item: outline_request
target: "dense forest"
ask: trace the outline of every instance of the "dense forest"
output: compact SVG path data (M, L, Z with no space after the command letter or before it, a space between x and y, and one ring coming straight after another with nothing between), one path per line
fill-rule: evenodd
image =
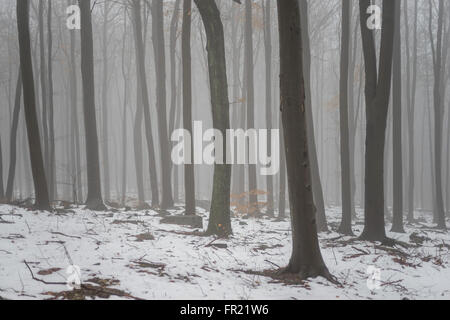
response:
M450 2L442 0L83 0L5 0L0 2L0 299L78 299L95 298L158 299L302 299L450 298L450 237L447 231L450 215Z

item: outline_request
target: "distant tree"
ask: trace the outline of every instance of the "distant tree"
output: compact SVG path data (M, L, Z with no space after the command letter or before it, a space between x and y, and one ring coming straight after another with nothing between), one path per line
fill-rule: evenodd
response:
M131 1L132 5L134 34L135 40L136 67L138 94L137 112L135 116L142 115L141 108L143 109L145 124L145 130L147 146L149 166L151 191L152 195L152 206L156 207L159 203L158 178L157 175L155 155L155 151L150 114L150 107L145 62L145 53L142 29L141 6L141 1ZM136 158L140 161L142 154L140 151L139 139L135 139L135 151ZM145 206L142 194L139 197L141 207L145 207ZM142 178L142 166L138 169L137 165L137 174ZM136 118L138 126L134 128L140 131L138 119ZM135 138L139 136L136 131L135 132ZM138 177L138 182L141 183L140 178Z
M29 19L29 0L17 0L16 7L19 43L20 59L24 97L24 106L30 156L35 192L35 204L37 209L46 210L50 210L50 203L42 153L36 107L34 81L31 53Z
M230 128L229 111L228 84L226 71L225 46L223 25L221 20L220 13L215 1L195 0L195 4L199 10L207 36L207 46L209 75L213 121L214 128L218 130L226 137L226 130ZM226 164L220 164L216 163L214 167L214 172L211 209L209 222L206 234L222 236L228 235L232 233L230 214L230 195L231 173L231 166Z
M291 258L285 272L296 274L302 279L313 277L322 276L334 282L336 282L329 272L322 257L319 246L311 182L310 163L308 149L305 101L305 94L303 74L302 43L299 4L297 0L277 0L280 47L280 95L282 120L284 128L285 147L288 177L291 220L292 226L293 248Z
M386 239L384 215L384 159L385 139L388 109L390 97L392 70L392 65L395 19L395 1L383 0L382 18L383 24L382 28L379 67L379 72L377 72L377 57L373 30L369 29L367 23L370 16L368 9L371 4L371 0L360 0L360 22L365 66L366 82L365 94L366 104L366 143L365 166L365 224L361 239L372 241L382 241Z
M99 148L97 126L95 107L95 92L94 69L93 44L91 10L91 5L90 1L78 0L81 16L81 65L83 96L83 106L86 141L86 156L87 172L88 190L86 204L88 209L95 210L106 210L103 202L101 190L101 183L99 159Z
M11 130L10 137L9 164L8 179L7 177L6 197L7 203L12 201L16 169L17 159L17 136L19 121L20 110L21 106L22 86L22 74L19 66L18 75L16 87L15 98Z

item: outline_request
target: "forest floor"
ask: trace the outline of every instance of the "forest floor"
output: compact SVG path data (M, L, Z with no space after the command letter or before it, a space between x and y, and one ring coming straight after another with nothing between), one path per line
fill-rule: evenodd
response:
M259 218L233 217L233 235L228 239L197 236L192 228L160 223L161 218L156 211L132 211L114 210L100 213L81 209L73 209L54 213L30 211L22 208L0 205L0 297L9 299L245 299L450 299L450 234L436 230L426 214L418 212L419 221L413 225L406 225L406 234L387 234L409 246L388 247L379 243L363 242L351 237L342 237L334 231L320 234L321 250L328 268L342 285L334 285L322 278L312 279L304 282L294 281L287 283L257 274L259 272L287 265L291 249L290 221L276 221L267 217ZM79 266L82 284L79 290L69 290L65 281L76 273L68 266ZM339 220L339 208L328 208L327 213L331 229L337 229ZM362 230L362 214L358 213L359 218L354 225L354 231L358 236ZM207 211L199 209L206 227ZM172 214L182 212L174 210Z

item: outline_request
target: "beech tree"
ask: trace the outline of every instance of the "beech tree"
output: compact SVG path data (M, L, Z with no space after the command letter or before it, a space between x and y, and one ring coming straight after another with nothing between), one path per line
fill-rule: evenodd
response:
M382 27L379 63L379 71L377 71L377 57L373 30L369 29L367 22L370 16L368 8L371 4L371 0L360 0L360 21L365 70L366 130L365 175L365 192L364 229L360 239L372 241L382 241L386 240L384 213L384 161L385 137L391 86L395 20L395 1L383 0L382 19L383 23Z
M83 98L84 121L86 140L86 150L87 178L88 184L86 205L88 209L101 211L107 209L104 205L101 190L101 185L99 157L99 148L97 126L95 106L95 92L93 46L91 11L91 6L90 1L79 0L79 4L81 16L81 70L82 76Z
M16 5L20 59L24 98L24 106L27 132L30 156L31 166L33 176L35 195L35 205L37 209L44 210L50 210L50 203L42 153L38 123L37 117L35 95L33 68L32 64L30 40L29 17L29 0L17 0Z

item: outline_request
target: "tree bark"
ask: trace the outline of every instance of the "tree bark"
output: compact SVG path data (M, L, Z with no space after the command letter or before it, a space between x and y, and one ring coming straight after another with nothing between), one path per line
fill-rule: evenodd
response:
M332 278L323 260L319 246L311 182L310 164L308 148L305 107L305 94L303 74L302 45L299 4L297 0L277 0L280 46L280 94L282 121L284 128L285 146L288 177L293 243L292 255L286 272L298 274L301 279L312 277L322 276L328 279Z
M50 203L42 153L36 109L34 80L31 53L29 23L29 0L17 0L17 18L19 42L20 60L23 85L24 99L24 106L26 123L30 156L35 192L36 201L35 204L37 209L46 210L50 210Z
M361 239L372 241L382 241L386 239L384 216L384 187L383 178L384 172L385 136L391 85L393 47L395 20L395 1L383 0L383 22L380 53L379 74L377 74L377 62L375 44L373 31L367 27L368 14L367 9L371 4L370 0L360 0L360 18L366 76L366 86L365 90L366 102L366 143L365 166L365 224Z
M160 146L160 154L162 178L161 177L162 187L162 191L160 207L164 210L173 207L174 203L173 200L171 180L171 160L169 148L168 130L166 104L166 66L165 57L164 34L164 25L163 2L160 0L152 0L152 28L156 78L156 105L158 120L158 134Z
M226 130L230 129L228 87L226 62L225 53L225 46L223 25L220 17L220 13L215 1L195 0L195 4L199 10L206 31L207 41L208 63L210 84L213 121L214 128L218 130L226 137ZM231 173L231 166L226 164L220 164L216 163L214 167L214 172L212 198L210 214L210 218L206 234L222 236L228 235L232 233L230 214L230 195Z
M20 66L19 65L18 73L18 77L16 87L14 108L12 122L10 138L9 164L9 168L7 182L6 191L6 195L5 195L7 202L11 202L13 199L13 195L15 175L16 170L17 156L17 135L19 120L21 103L22 87L22 75Z
M394 44L393 67L393 222L391 232L404 233L403 220L403 158L402 153L403 151L402 142L402 80L401 37L401 0L395 0L395 21Z
M103 202L101 190L101 178L99 160L99 148L97 127L95 105L95 88L94 73L93 50L92 22L91 19L91 8L90 1L78 0L81 16L81 65L83 96L83 106L85 127L86 143L86 156L87 174L88 188L86 204L87 208L91 210L97 210L101 211L106 209Z
M192 81L191 66L191 28L192 6L192 0L183 0L183 12L182 35L182 56L183 78L183 123L184 129L191 133L192 133L192 86L191 79ZM184 169L184 173L185 177L184 181L185 185L185 215L194 215L196 211L195 204L195 178L193 160L190 164L185 164ZM193 143L192 136L191 138L191 143Z
M341 181L342 211L342 219L339 231L341 233L351 235L353 234L351 222L352 220L352 205L350 161L349 120L349 98L348 94L349 80L349 66L350 44L350 37L351 11L350 0L344 0L342 3L342 22L341 49L340 72L340 138L341 170Z

